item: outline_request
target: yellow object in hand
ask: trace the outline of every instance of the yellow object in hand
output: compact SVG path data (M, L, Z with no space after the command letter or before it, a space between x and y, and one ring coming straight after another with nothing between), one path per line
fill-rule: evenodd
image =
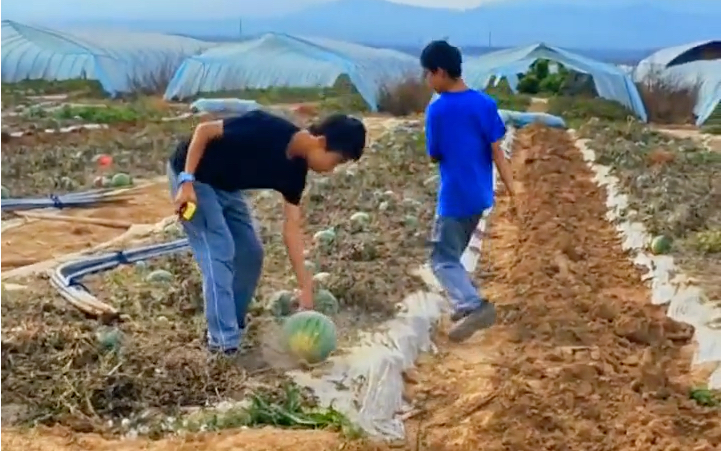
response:
M180 214L181 218L187 221L191 220L196 210L196 204L192 202L186 202L181 209Z

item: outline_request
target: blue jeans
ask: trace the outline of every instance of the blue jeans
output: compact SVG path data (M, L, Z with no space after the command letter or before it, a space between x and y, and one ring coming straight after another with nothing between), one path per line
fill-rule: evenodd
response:
M483 305L483 301L461 261L461 257L469 242L482 215L480 214L469 217L461 218L442 217L437 215L435 219L431 236L432 249L431 256L431 268L436 277L451 299L455 313L462 313L476 310Z
M197 181L193 183L197 199L197 208L191 221L181 221L193 253L200 267L202 275L204 301L208 330L209 347L213 350L229 350L238 349L245 324L246 313L261 274L263 259L263 248L255 229L251 212L244 193L218 190L208 185ZM172 195L175 196L177 189L177 174L168 166L168 176Z

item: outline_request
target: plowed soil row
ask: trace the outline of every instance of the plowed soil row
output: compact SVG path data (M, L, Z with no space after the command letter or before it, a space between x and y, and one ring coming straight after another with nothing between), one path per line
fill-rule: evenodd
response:
M652 306L637 271L623 253L614 231L606 219L602 192L594 185L578 151L564 131L534 127L522 131L513 158L515 177L524 186L517 200L518 217L510 218L508 200L501 198L491 220L491 234L484 259L492 265L491 277L479 283L500 307L499 324L471 343L451 348L447 356L423 369L416 392L427 399L423 409L431 413L421 420L422 442L427 449L536 451L547 450L645 450L713 450L720 440L720 420L718 408L699 406L689 398L689 352L692 330L666 318L663 308Z

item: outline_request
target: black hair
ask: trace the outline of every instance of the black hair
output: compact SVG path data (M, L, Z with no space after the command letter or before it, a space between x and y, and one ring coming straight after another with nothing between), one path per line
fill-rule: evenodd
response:
M324 136L326 140L326 147L327 151L336 152L341 154L345 160L359 160L363 154L364 148L366 144L366 128L362 121L356 118L343 114L338 113L330 115L318 123L311 125L307 130L312 134L316 136Z
M461 77L462 71L462 58L461 51L456 47L451 45L447 42L442 40L438 40L430 42L423 50L420 57L420 61L422 68L430 72L435 73L439 70L446 72L450 78L457 79Z

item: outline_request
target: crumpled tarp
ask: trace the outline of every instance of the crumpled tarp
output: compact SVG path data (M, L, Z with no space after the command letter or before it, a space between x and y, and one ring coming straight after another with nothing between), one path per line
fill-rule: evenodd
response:
M561 117L541 112L524 112L500 109L499 113L502 119L507 126L511 125L517 128L522 128L525 126L535 123L540 123L552 128L566 128L565 121Z
M180 67L171 81L165 93L165 99L184 99L199 93L252 89L265 89L275 87L294 87L299 88L332 87L340 75L346 75L372 109L376 111L379 89L387 84L399 81L410 74L417 74L419 70L417 58L394 50L371 48L356 44L320 38L299 37L276 33L269 33L258 38L235 44L225 44L211 49L199 55L188 58Z

